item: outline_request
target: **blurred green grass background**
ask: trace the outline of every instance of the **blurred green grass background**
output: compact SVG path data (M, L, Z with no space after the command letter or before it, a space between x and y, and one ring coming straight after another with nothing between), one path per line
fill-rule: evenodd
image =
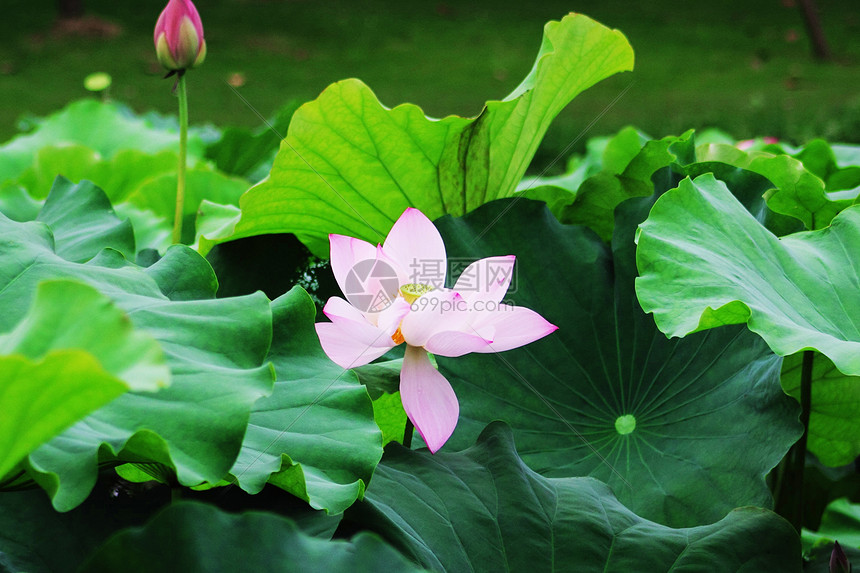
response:
M538 159L547 159L574 141L579 150L587 137L614 132L626 125L635 125L654 137L679 133L689 128L718 127L739 138L773 135L799 144L817 136L835 141L860 142L860 4L855 0L818 0L822 24L836 59L823 64L812 59L807 36L795 0L761 0L614 2L591 0L545 0L530 6L511 0L395 2L379 0L197 0L210 52L204 66L192 72L189 82L192 122L257 127L261 121L230 89L228 81L265 117L290 99L312 100L330 83L348 77L362 78L388 107L407 101L420 105L429 116L476 115L485 100L502 98L518 84L530 68L539 47L544 22L577 11L625 33L636 51L636 71L611 78L579 96L561 115L548 134ZM89 18L76 26L58 26L55 0L4 0L4 17L0 25L0 140L14 134L18 118L25 114L44 115L88 94L82 85L85 75L101 70L113 76L112 97L141 112L152 109L175 114L176 103L170 92L173 80L162 80L152 44L152 28L166 0L84 0Z

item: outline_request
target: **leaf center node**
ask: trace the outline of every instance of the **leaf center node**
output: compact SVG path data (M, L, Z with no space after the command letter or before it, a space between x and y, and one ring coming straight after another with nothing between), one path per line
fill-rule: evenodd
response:
M627 415L623 415L618 417L615 422L615 428L619 435L626 435L631 433L635 430L636 424L636 420L634 416L629 414Z

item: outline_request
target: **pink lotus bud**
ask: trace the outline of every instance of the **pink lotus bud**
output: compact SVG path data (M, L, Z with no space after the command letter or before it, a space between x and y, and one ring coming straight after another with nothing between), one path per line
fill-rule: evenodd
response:
M198 66L204 61L207 51L201 19L193 3L189 0L169 0L167 6L161 13L156 24L154 34L154 41L159 62L167 69L171 71L181 71Z
M851 573L852 567L843 549L842 549L838 541L834 544L829 565L829 569L830 573Z

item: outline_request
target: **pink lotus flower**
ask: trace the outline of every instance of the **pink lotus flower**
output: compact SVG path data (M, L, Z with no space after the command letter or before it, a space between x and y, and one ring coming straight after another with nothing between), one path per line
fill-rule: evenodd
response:
M201 19L197 10L191 0L170 0L160 15L155 26L154 39L158 61L167 69L171 71L182 71L203 64L207 51Z
M362 366L381 356L395 346L405 342L406 347L400 379L400 391L403 408L433 454L453 434L459 415L459 404L451 385L430 362L428 352L454 358L472 352L498 352L522 346L550 334L558 328L530 309L500 304L510 285L515 256L491 257L474 262L464 270L453 289L443 288L447 264L445 246L433 223L417 209L409 208L397 220L383 244L376 247L362 240L335 234L330 235L331 267L341 289L350 301L334 296L327 301L324 312L331 322L315 324L322 347L331 360L345 368Z

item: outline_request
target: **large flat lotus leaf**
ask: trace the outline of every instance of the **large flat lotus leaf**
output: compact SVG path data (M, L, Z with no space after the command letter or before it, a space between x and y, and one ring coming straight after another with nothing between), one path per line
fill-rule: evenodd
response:
M696 571L719 572L800 571L800 539L786 520L758 507L737 509L715 524L686 529L673 529L639 517L619 502L606 485L592 478L547 478L534 473L518 458L510 428L496 421L483 432L474 447L460 453L431 455L427 450L411 451L391 443L375 474L359 517L422 565L437 571L557 571L638 573Z
M155 125L152 120L135 116L120 104L99 102L94 100L81 100L70 104L65 108L41 120L32 132L20 135L0 146L0 181L17 177L32 165L39 149L60 144L81 144L98 152L101 156L109 158L122 149L135 149L148 153L155 153L167 149L178 149L179 134L177 129L169 129ZM193 133L189 138L189 155L198 157L202 155L204 141Z
M409 103L390 109L382 105L368 87L357 80L346 80L328 87L318 99L297 109L268 179L251 189L241 200L242 216L229 239L259 234L293 232L317 255L326 255L328 248L327 234L336 232L379 243L406 207L415 206L432 219L447 213L461 215L492 199L512 195L551 121L577 94L610 75L633 68L633 52L625 37L578 13L547 24L536 64L521 84L502 101L490 101L475 119L450 116L440 120L425 117L421 109Z
M316 312L313 302L303 289L296 287L273 302L274 338L268 358L276 366L277 378L273 394L255 404L240 455L231 472L242 488L250 493L258 493L268 481L309 502L312 507L339 514L363 495L367 483L382 455L382 435L374 421L373 410L369 396L352 371L347 371L330 361L322 351L313 326Z
M226 475L238 455L253 402L272 390L273 374L264 360L271 338L271 313L268 300L261 293L245 297L214 300L217 283L207 262L186 247L172 247L163 259L145 270L126 261L118 252L107 249L84 265L67 261L57 255L50 227L40 222L17 223L0 216L0 235L5 243L0 255L0 330L8 330L23 317L41 280L67 278L85 282L106 295L129 316L132 325L152 335L163 349L171 372L172 386L155 394L128 392L35 451L29 459L35 477L50 494L57 509L71 509L86 497L95 481L100 448L105 456L125 449L124 458L157 461L174 467L181 483L215 482Z
M33 197L46 197L59 175L71 181L92 182L103 190L121 218L129 220L133 225L132 245L139 251L148 248L165 250L171 243L172 219L156 214L150 210L123 201L128 196L152 179L165 174L175 172L178 159L175 152L165 151L155 154L148 154L132 149L119 151L112 159L104 159L96 151L81 145L61 145L41 148L37 153L35 163L16 182L26 190L23 196L13 188L0 189L0 210L12 219L20 221L35 219L39 212L38 203L33 208ZM100 248L111 245L103 240L94 240L93 244ZM89 230L89 225L84 225L84 231ZM79 217L72 220L84 222Z
M440 369L451 382L461 402L460 422L450 444L465 448L489 421L503 419L512 425L523 460L539 473L551 476L594 476L611 485L620 501L645 518L677 527L715 522L735 507L749 504L769 507L772 501L763 476L777 464L801 432L797 406L779 387L780 358L773 355L760 338L739 327L720 329L682 340L668 340L640 308L634 294L634 229L647 214L652 198L632 200L619 207L611 248L586 227L561 225L541 204L527 200L493 202L460 219L442 218L437 223L450 256L463 261L488 256L514 254L516 279L506 301L535 310L560 328L554 334L528 346L499 354L473 354L458 358L437 357Z
M45 282L39 286L31 309L13 331L0 336L0 422L0 479L29 453L70 426L131 388L140 391L155 390L169 383L169 373L161 348L152 337L133 329L125 314L115 307L111 301L91 287L70 281Z
M417 567L373 534L360 532L350 540L328 541L310 536L300 531L292 521L271 513L249 512L237 515L226 513L213 506L199 503L186 502L170 506L142 527L122 531L97 550L81 570L94 572L123 570L127 572L176 571L205 573L247 571L342 571L376 573L380 571L405 572L419 571Z
M746 323L751 330L762 336L777 355L787 356L806 349L815 349L828 357L843 374L860 375L860 289L857 284L860 265L860 206L846 209L833 219L830 227L817 231L798 233L778 239L756 221L721 182L706 174L693 180L683 180L677 189L668 192L658 200L638 236L637 262L641 275L636 282L636 290L643 308L652 313L660 330L672 336L680 336L726 324Z
M842 374L827 357L819 353L815 353L813 361L812 378L812 395L807 448L824 464L833 467L849 464L860 455L860 377ZM803 353L798 353L786 357L783 364L782 383L785 392L800 401L801 387L801 368Z

